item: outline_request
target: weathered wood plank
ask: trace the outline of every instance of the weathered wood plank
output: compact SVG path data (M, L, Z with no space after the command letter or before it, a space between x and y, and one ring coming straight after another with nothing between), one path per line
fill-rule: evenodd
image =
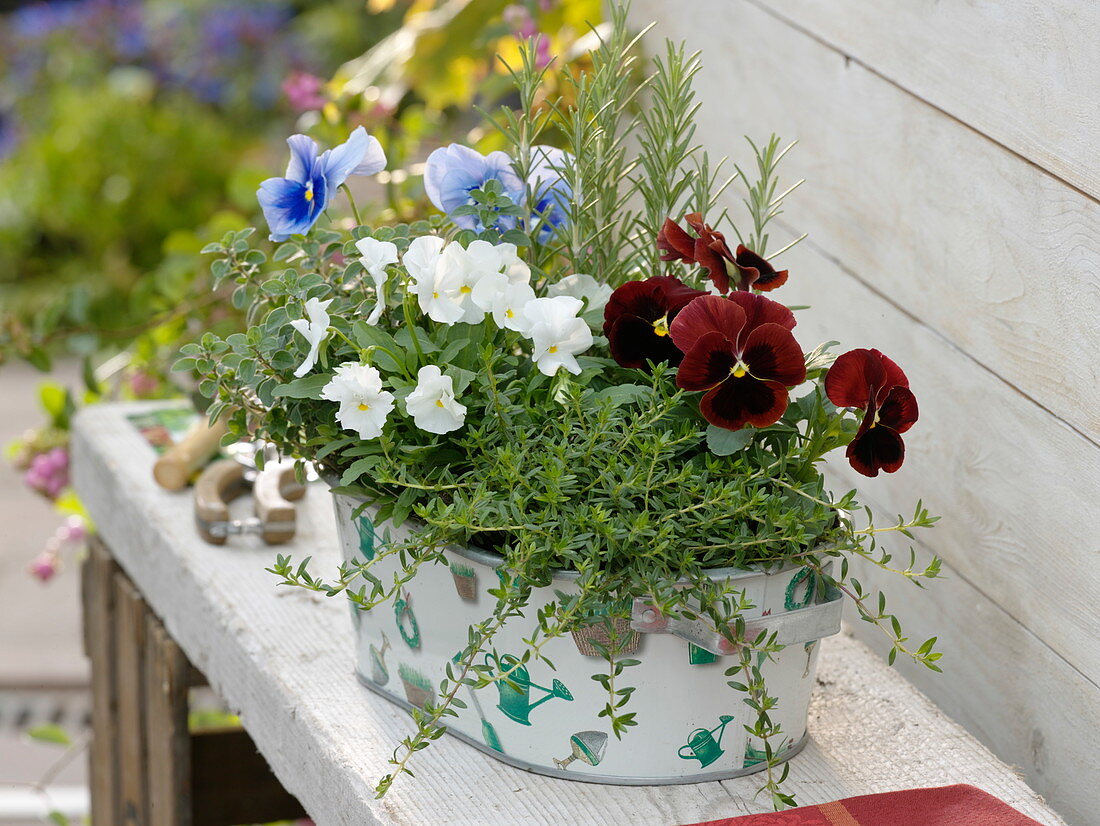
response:
M698 0L687 14L665 0L641 0L634 4L634 20L659 19L664 34L704 50L707 57L696 85L703 104L698 117L699 133L713 154L745 159L742 133L762 138L772 131L802 142L785 163L788 179L808 179L786 211L793 224L895 305L936 330L977 360L1094 441L1100 441L1100 334L1100 205L813 39L744 0Z
M1096 32L1100 30L1100 5L1082 0L1019 0L1009 3L985 2L945 3L929 0L880 3L871 8L858 0L749 0L815 36L1046 170L1096 197L1100 197L1100 174L1096 166L1096 137L1100 132L1100 109L1095 92L1100 86L1100 53L1096 48Z
M145 683L145 729L149 786L148 790L149 822L152 826L192 826L191 748L188 727L188 692L191 666L183 652L168 635L157 618L150 612L146 614Z
M381 802L373 798L373 782L386 769L393 743L411 730L407 715L365 691L352 674L351 627L348 608L339 601L278 589L264 570L274 552L248 537L228 548L214 548L193 537L188 499L156 490L148 480L152 458L116 408L97 406L78 415L73 445L76 486L119 559L147 595L171 634L240 717L285 787L299 798L318 824L421 823L541 823L586 822L657 824L700 821L765 808L766 802L753 798L757 778L689 786L628 788L556 781L504 766L447 737L422 754L416 778L404 778ZM823 645L819 691L813 704L811 731L814 740L793 764L790 787L807 804L856 794L938 783L972 782L1048 825L1062 823L1014 774L854 641L838 637ZM338 557L330 500L321 487L314 487L301 507L298 538L282 552L314 555L319 571L334 570Z
M307 816L299 802L285 790L272 773L264 757L257 752L256 746L247 732L239 728L203 730L192 735L190 769L194 791L194 822L200 826L233 826L244 823L292 820Z
M800 313L795 335L807 350L823 340L840 339L843 348L876 346L904 366L920 405L920 421L905 437L908 458L900 472L869 479L853 474L839 454L834 463L850 485L874 495L883 506L883 517L910 512L919 497L944 519L924 540L972 582L982 582L982 590L1092 680L1100 679L1100 616L1091 608L1100 592L1100 571L1096 567L1100 449L967 358L931 329L909 319L807 244L792 251L784 264L793 270L785 300L812 307Z
M117 567L98 539L91 537L88 556L83 565L83 605L85 646L91 665L92 721L93 737L88 753L92 820L97 823L119 823L117 759L113 734L117 724L117 699L115 683L114 594L114 578Z
M899 671L1006 762L1020 768L1030 785L1071 823L1088 824L1094 820L1095 790L1092 785L1097 761L1094 733L1100 729L1100 688L1067 663L1008 612L994 603L949 564L944 566L943 576L923 591L899 581L897 577L867 564L860 566L858 576L867 588L882 588L890 597L890 610L898 614L912 639L919 641L938 634L944 673L939 675L902 657L898 661ZM853 610L849 615L857 635L883 656L888 648L882 633L857 620ZM887 541L906 560L910 545ZM927 560L929 551L918 546L918 560Z
M144 665L146 608L140 594L125 576L116 573L114 580L115 622L115 676L117 695L117 762L119 793L119 822L123 826L145 826L148 822L147 750L144 724L145 704L145 678Z

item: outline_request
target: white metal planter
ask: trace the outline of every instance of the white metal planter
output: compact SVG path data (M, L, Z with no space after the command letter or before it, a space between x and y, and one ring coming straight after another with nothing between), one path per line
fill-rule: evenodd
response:
M449 732L497 759L540 774L592 782L640 785L699 782L745 775L762 769L762 745L744 732L756 715L729 686L724 672L737 662L723 639L684 622L670 621L644 604L636 603L629 626L618 628L637 649L628 655L641 663L624 671L625 684L637 687L628 705L639 723L619 741L598 713L608 701L605 689L590 677L607 667L591 643L608 633L603 625L549 641L543 650L557 670L537 661L513 671L510 685L502 680L477 691L461 689L466 708L448 722ZM357 672L364 685L404 708L434 698L448 662L468 644L468 626L487 619L496 600L485 592L498 584L499 556L474 549L447 550L451 568L436 564L423 565L396 600L365 612L352 607L356 630ZM840 630L840 595L822 593L810 568L792 567L773 573L728 569L714 570L713 579L733 579L756 607L745 614L750 639L763 628L776 631L787 648L761 666L770 693L779 700L771 719L782 724L783 742L772 745L789 759L805 744L808 705L816 671L818 640ZM340 539L345 560L370 559L387 543L407 539L409 528L374 523L372 507L353 519L359 500L334 493ZM524 617L509 622L477 661L493 668L507 669L534 629L538 607L575 591L575 576L562 572L548 588L535 589ZM399 569L395 558L383 558L374 570L384 583Z

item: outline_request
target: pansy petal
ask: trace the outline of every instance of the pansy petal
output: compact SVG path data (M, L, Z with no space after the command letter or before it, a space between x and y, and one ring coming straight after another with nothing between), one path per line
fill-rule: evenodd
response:
M908 387L908 381L903 371L891 360L875 349L854 349L838 357L830 368L825 379L826 396L838 407L855 407L865 410L873 400L894 387Z
M719 332L709 332L698 338L693 348L684 357L677 372L677 387L688 390L706 390L712 388L729 378L737 361L732 342Z
M878 408L878 418L879 424L894 430L899 433L904 433L917 421L919 413L916 398L908 387L894 386L888 393Z
M385 169L387 162L387 158L380 142L373 136L368 136L367 148L359 165L352 171L351 175L373 175Z
M895 472L902 466L905 454L904 442L899 434L891 428L881 426L862 427L845 452L850 464L857 472L869 477L876 477L880 470L887 472Z
M257 197L269 226L271 240L278 242L286 240L291 235L308 232L320 214L320 209L315 207L316 198L306 198L309 191L304 184L284 178L272 178L263 182L257 192Z
M286 173L286 178L303 184L307 183L312 172L314 162L318 155L318 147L314 140L305 135L295 134L286 139L291 152L291 156Z
M661 253L660 260L665 261L680 260L694 264L695 239L669 218L666 218L662 227L657 236L657 246Z
M747 290L751 288L763 291L769 291L781 286L788 280L788 270L777 271L768 260L743 245L739 245L735 257L735 262L742 275L742 279L740 289Z
M742 358L752 375L758 379L777 381L790 388L801 383L806 379L805 359L801 349L791 332L778 324L769 323L758 327L747 337L742 353Z
M667 335L659 336L651 322L634 315L624 315L617 318L607 332L612 357L623 367L644 369L647 365L647 360L657 363L664 362L674 366L681 362L683 355Z
M741 306L725 297L709 295L700 295L687 304L677 315L670 327L670 333L679 350L689 353L696 345L697 340L708 333L718 331L732 341L736 339L744 326L746 319L745 313Z
M755 328L763 324L777 324L791 331L796 325L796 320L792 311L784 305L766 297L742 291L734 291L728 296L728 300L737 304L744 311L746 319L743 332L743 337L747 337Z
M439 210L446 211L466 202L469 188L478 186L485 177L487 166L485 157L471 148L458 144L451 145L434 150L427 159L424 171L424 187L429 199Z
M788 406L788 389L778 382L760 381L747 375L739 378L730 377L704 396L700 403L700 410L706 420L717 427L733 430L738 430L748 424L758 427L767 427L780 419Z
M705 272L708 278L720 293L724 294L729 291L729 277L724 257L711 245L703 237L696 239L694 256L696 261Z
M364 127L360 126L355 129L344 143L326 151L321 155L320 173L325 179L331 193L340 187L360 164L366 155L370 139Z

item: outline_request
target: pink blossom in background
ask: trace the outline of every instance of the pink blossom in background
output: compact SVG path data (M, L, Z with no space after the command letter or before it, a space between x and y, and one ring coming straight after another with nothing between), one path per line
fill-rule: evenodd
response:
M143 370L137 370L129 376L128 383L131 391L137 398L144 398L150 396L156 392L159 386L159 380L152 374Z
M37 455L31 460L30 465L24 474L24 482L31 488L52 500L57 498L69 483L69 458L67 450L61 446Z
M513 35L520 40L535 38L535 58L536 66L541 69L549 65L553 59L550 49L550 40L548 36L541 33L532 15L526 6L517 3L506 6L502 13L503 20L512 30Z
M282 83L282 89L292 108L301 111L306 111L320 109L326 104L327 99L322 92L324 81L315 75L303 72L295 72L288 76Z
M57 553L47 549L38 554L28 565L28 572L44 583L49 581L57 574L60 564L60 559Z
M58 527L55 536L59 541L78 545L83 544L87 537L87 527L84 519L76 514L68 517L62 525Z
M510 4L503 10L502 15L504 22L511 28L513 33L517 38L524 39L532 37L538 33L538 29L533 18L526 6L519 4Z

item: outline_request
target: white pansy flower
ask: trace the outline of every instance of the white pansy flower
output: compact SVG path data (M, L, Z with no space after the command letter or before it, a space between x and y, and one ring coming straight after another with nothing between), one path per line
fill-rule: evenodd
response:
M296 330L303 335L309 344L309 350L305 359L299 367L294 371L294 375L300 378L313 369L317 362L320 346L327 334L330 323L330 318L326 308L332 303L332 299L321 301L316 298L310 298L305 303L306 319L297 319L290 321L290 325Z
M475 246L473 256L457 242L446 245L436 261L434 272L430 279L418 280L414 291L417 295L421 309L435 321L449 325L459 322L475 324L483 320L485 312L472 299L473 288L481 277L491 273L490 265L497 262L487 260L485 248ZM492 252L492 245L480 241ZM480 243L475 241L471 246Z
M347 430L357 432L362 439L372 439L380 436L387 417L395 405L393 394L383 389L381 375L375 367L347 361L337 368L332 379L322 390L321 397L326 400L338 402L340 406L336 416L337 421Z
M553 376L563 367L572 374L579 374L582 370L575 357L592 346L593 338L588 325L577 315L583 305L581 300L567 296L535 298L525 305L524 315L527 326L526 335L532 340L533 348L532 357L543 374Z
M578 273L569 275L550 285L547 289L548 296L569 296L586 301L585 312L604 309L613 291L610 285L598 281L590 275Z
M504 273L493 273L481 278L475 286L472 293L473 301L484 311L492 314L494 320L499 327L525 333L528 324L523 311L527 304L535 298L534 290L525 282L512 283Z
M444 434L463 427L467 408L455 399L452 377L443 375L437 366L429 365L419 369L417 387L405 398L406 409L418 428L431 433Z
M391 242L380 241L370 237L366 237L357 241L355 245L361 254L361 262L373 280L377 299L376 305L366 319L366 323L373 326L378 323L384 308L384 288L387 278L386 266L398 262L397 246Z
M438 236L430 235L423 235L412 240L403 256L403 262L406 269L416 284L434 277L437 262L444 246L444 239Z
M501 270L512 284L520 283L528 284L530 280L530 267L518 255L517 247L513 244L505 242L497 245L496 250L500 258Z

